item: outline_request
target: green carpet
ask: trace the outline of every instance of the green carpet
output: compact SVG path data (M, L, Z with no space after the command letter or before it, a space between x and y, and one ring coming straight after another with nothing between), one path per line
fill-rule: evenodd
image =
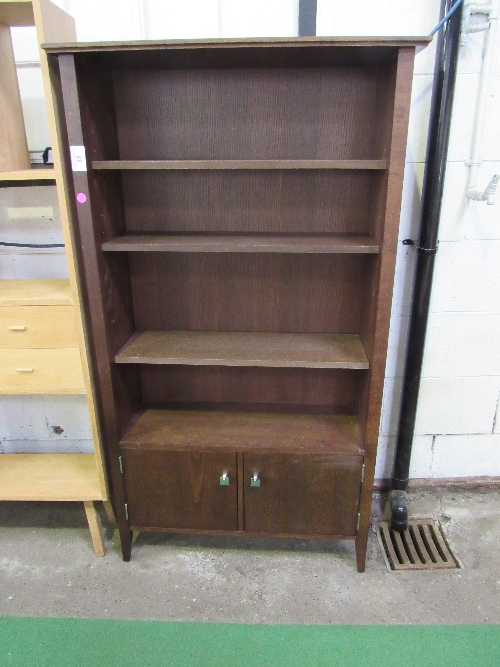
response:
M276 666L291 667L402 667L498 667L500 663L500 626L483 625L469 626L327 626L255 625L33 618L0 617L0 667L129 667L272 667Z

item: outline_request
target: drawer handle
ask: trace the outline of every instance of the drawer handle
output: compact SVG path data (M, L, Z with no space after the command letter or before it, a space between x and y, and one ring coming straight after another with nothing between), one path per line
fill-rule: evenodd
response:
M34 368L32 367L28 367L24 368L16 368L16 372L23 373L30 373L34 372Z
M220 486L229 486L229 478L226 472L224 472L222 476L219 479Z
M27 327L26 325L20 325L16 326L9 326L8 329L9 331L18 332L26 331Z
M250 486L253 487L260 487L260 484L261 482L258 476L258 473L254 473L254 474L250 481Z

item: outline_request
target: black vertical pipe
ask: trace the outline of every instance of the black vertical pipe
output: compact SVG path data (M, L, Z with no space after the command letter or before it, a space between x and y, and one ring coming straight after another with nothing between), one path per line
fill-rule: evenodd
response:
M435 259L448 147L459 49L462 9L461 5L440 30L437 47L424 179L421 214L410 323L396 448L391 487L391 502L392 528L401 531L407 529L407 504L406 491L408 484L411 453L420 383ZM449 10L452 3L446 0L445 13Z
M316 31L317 5L317 0L299 0L299 30L298 32L299 36L316 36Z

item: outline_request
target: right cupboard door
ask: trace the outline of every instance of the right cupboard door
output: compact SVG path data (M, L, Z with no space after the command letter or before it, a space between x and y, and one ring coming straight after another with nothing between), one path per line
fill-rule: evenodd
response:
M291 535L322 535L355 536L357 531L357 519L362 469L362 457L353 456L271 453L244 453L244 504L245 530L251 532Z

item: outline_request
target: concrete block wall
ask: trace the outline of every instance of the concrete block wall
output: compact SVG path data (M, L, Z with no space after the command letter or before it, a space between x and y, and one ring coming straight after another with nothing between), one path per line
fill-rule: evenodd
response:
M470 34L461 50L439 237L439 244L411 468L412 478L444 478L500 475L500 192L494 206L465 200L468 171L465 161L469 158L484 34ZM164 0L54 0L75 17L79 41L214 37L292 36L297 34L299 0L186 0L182 3ZM399 240L376 478L390 478L400 398L415 250L400 241L417 236L436 41L416 56ZM318 0L317 35L427 35L438 21L440 0L386 0L346 3L339 0ZM9 397L10 401L2 400L2 421L10 423L25 415L27 406L32 406L33 418L27 426L12 425L0 431L2 449L38 445L48 452L51 447L84 447L90 432L77 399ZM478 186L484 188L493 173L500 173L500 33L498 29L495 62L490 81L487 118ZM30 113L30 109L38 109L36 75L19 69L31 150L38 150L37 139L44 136L40 114ZM22 60L29 51L29 29L19 29L14 42ZM33 257L25 265L23 276L38 268ZM50 427L70 424L59 437ZM0 275L6 271L4 255L0 255Z

